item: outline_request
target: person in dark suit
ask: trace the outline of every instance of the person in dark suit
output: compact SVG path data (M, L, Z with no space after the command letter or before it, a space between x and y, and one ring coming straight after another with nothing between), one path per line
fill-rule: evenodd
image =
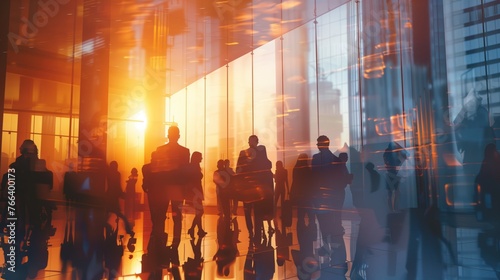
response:
M153 225L152 236L165 238L161 236L164 236L166 213L170 203L174 225L174 236L172 246L178 245L181 236L182 222L182 217L181 208L183 204L184 196L184 186L187 180L185 171L190 159L190 152L188 148L181 146L178 142L180 135L180 129L176 126L170 126L168 130L168 143L157 148L155 152L155 156L152 160L150 168L152 180L148 189L148 197L150 205L152 221Z
M256 245L260 245L262 236L264 220L270 221L274 217L273 208L273 199L274 195L273 184L272 162L268 159L267 154L266 147L259 144L259 138L255 135L251 135L248 139L249 148L241 151L240 152L237 164L236 172L238 175L246 177L247 184L251 184L254 191L248 193L248 196L255 196L254 202L244 202L245 218L250 235ZM252 208L254 213L252 226L251 216Z
M322 135L317 138L317 146L320 152L313 155L312 162L312 174L314 182L313 187L313 206L319 225L324 246L319 249L319 255L330 256L330 265L338 269L347 271L346 258L346 252L344 240L343 241L344 230L341 219L341 213L345 197L345 187L343 169L343 163L340 158L334 155L329 148L330 141L327 136Z

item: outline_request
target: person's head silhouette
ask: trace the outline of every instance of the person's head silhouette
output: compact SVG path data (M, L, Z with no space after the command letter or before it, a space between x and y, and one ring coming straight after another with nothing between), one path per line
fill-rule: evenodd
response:
M317 146L319 150L327 150L329 148L330 140L327 136L323 135L322 135L317 138Z
M176 126L170 126L168 130L168 136L169 142L173 143L177 143L180 137L180 131L178 127Z
M249 147L253 148L257 147L257 146L259 142L259 140L257 136L255 135L250 135L248 141Z

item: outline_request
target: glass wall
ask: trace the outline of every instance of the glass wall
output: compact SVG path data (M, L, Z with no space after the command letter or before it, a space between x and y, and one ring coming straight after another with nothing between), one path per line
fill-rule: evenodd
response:
M347 168L354 176L346 195L345 209L369 208L379 223L385 226L392 217L411 209L429 209L423 215L436 210L449 214L477 214L473 221L485 219L479 210L487 204L480 196L486 180L481 183L486 160L496 152L494 146L489 154L485 153L488 144L500 145L500 34L499 1L489 0L371 0L351 1L347 0L273 1L256 0L212 1L131 1L53 0L49 6L40 6L44 1L10 1L10 23L8 27L3 102L0 172L4 173L19 154L19 148L24 139L33 139L38 146L39 155L55 175L54 190L62 196L62 179L66 170L82 167L83 157L97 157L108 162L116 160L124 180L134 166L138 169L148 162L152 151L167 142L168 126L179 125L181 132L180 144L203 154L205 205L216 206L216 195L212 175L219 159L229 159L234 169L240 151L248 147L248 137L253 134L258 136L275 168L277 161L283 161L286 169L293 170L299 154L305 153L310 160L317 151L316 140L319 135L329 136L331 152L348 154ZM441 229L454 244L450 251L468 252L456 244L478 233L466 227L460 230L460 219L444 223ZM445 276L468 274L456 268Z

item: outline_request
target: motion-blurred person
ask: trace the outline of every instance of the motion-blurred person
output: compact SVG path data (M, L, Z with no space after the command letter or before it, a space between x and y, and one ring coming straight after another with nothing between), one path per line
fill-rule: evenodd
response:
M320 152L313 155L312 164L312 172L314 183L314 195L313 202L323 242L323 245L319 251L320 255L326 256L330 258L330 265L339 271L347 271L345 242L343 241L344 230L341 219L341 213L345 197L345 185L343 177L342 161L329 150L330 139L326 136L322 135L317 138L317 146Z

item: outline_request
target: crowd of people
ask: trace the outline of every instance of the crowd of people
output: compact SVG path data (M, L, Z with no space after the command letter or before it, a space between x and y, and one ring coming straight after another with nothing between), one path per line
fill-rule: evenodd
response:
M218 250L214 256L220 276L228 275L230 266L239 254L237 246L240 231L237 223L238 203L242 201L245 222L249 238L249 251L245 265L255 274L272 275L275 270L260 269L272 250L271 238L276 234L277 265L281 265L289 258L291 239L292 211L296 210L298 250L290 250L299 275L313 271L305 262L310 258L321 257L328 265L320 270L323 276L345 275L347 271L347 255L344 239L345 230L342 224L342 211L346 196L346 187L350 185L354 204L361 218L356 252L354 256L351 276L354 280L364 269L363 257L376 234L374 228L383 228L382 222L375 226L377 219L355 183L356 176L346 167L350 156L346 151L335 155L330 149L330 139L324 135L317 137L318 152L310 156L305 153L299 153L290 176L282 161L276 161L274 173L265 147L255 134L248 137L248 147L239 152L235 170L228 159L219 159L211 178L216 188L218 220L217 233ZM143 270L151 272L152 278L161 278L162 268L173 263L180 266L177 249L181 241L183 209L191 209L193 218L187 231L196 257L184 265L200 275L203 261L199 247L207 232L203 227L204 202L203 173L201 166L203 155L197 151L193 152L179 144L180 130L176 125L168 128L168 143L158 147L151 155L151 161L142 167L142 188L147 198L152 226L146 253L142 257ZM67 209L81 203L91 204L102 212L76 209L73 215L67 214L68 219L61 248L61 260L79 262L93 254L78 251L73 238L73 220L82 220L75 223L75 230L92 234L92 226L101 222L106 233L102 240L106 248L94 254L100 254L107 268L117 268L123 253L123 237L117 233L120 223L129 236L127 246L129 252L134 252L136 240L134 229L134 191L140 174L136 168L132 169L123 192L117 161L111 161L104 172L98 174L102 180L92 180L101 182L105 190L93 205L95 197L85 198L80 191L89 183L77 171L69 170L64 177L64 191ZM51 221L55 204L46 198L52 186L52 173L46 168L44 159L38 159L38 149L33 141L25 140L20 149L21 155L8 168L15 171L17 190L15 201L18 209L16 235L15 253L19 256L30 255L30 262L22 263L18 257L15 263L26 277L32 277L47 265L47 240L56 233ZM372 193L386 183L388 212L393 218L399 216L398 199L401 180L399 170L410 154L395 142L390 142L384 152L385 178L379 174L373 163L369 162L364 166ZM488 216L498 208L498 193L492 185L499 181L494 170L500 158L493 143L486 147L482 166L475 182L483 188L479 199ZM2 227L7 228L9 186L9 172L2 179ZM167 233L165 221L170 207L174 230ZM3 242L4 258L8 260L9 244ZM419 230L413 230L409 238L418 238ZM116 217L116 226L108 222L110 216ZM120 199L125 199L125 213L121 209ZM171 243L167 247L169 234L173 235ZM319 246L315 242L317 236L321 236ZM8 278L9 271L3 271L4 278ZM424 225L416 223L419 229Z

